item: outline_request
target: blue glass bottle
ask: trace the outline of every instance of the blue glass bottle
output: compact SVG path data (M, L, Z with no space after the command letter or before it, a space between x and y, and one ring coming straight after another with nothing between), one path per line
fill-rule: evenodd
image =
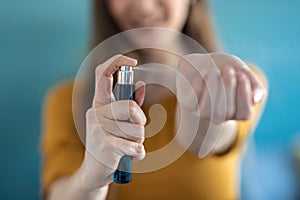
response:
M117 81L114 92L116 100L133 100L134 98L134 94L135 86L133 82L134 77L133 68L129 66L121 66L117 73L118 76ZM132 160L133 159L129 156L126 155L121 158L117 168L115 172L113 174L113 179L115 183L124 184L131 182Z

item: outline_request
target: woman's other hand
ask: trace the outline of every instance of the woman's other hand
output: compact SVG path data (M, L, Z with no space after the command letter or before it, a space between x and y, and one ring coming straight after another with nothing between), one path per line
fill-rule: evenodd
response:
M186 81L181 78L177 78L177 94L181 101L184 108L193 111L198 110L200 115L200 119L210 120L211 119L227 121L228 120L246 120L250 118L253 110L253 105L262 101L266 93L264 88L259 81L256 76L242 60L235 56L223 53L211 53L209 54L191 54L185 57L179 64L178 70ZM197 97L197 101L193 101L192 95L193 96Z
M179 75L176 80L177 97L179 100L180 106L177 107L177 111L181 110L181 113L193 113L198 116L199 124L198 132L195 137L194 141L190 148L192 152L200 157L209 153L218 153L226 151L235 140L237 131L236 120L248 120L252 116L254 105L262 101L266 94L265 89L256 76L246 64L242 60L235 56L223 53L210 53L208 54L192 54L185 56L178 66ZM179 136L182 141L192 140L189 137L194 134L185 134ZM177 115L177 126L180 118ZM201 146L203 151L201 152Z

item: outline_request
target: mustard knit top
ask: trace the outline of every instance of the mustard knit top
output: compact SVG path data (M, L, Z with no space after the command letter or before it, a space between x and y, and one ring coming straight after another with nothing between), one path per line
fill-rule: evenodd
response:
M174 162L168 166L152 172L144 173L132 174L132 181L130 184L120 185L113 183L110 186L109 194L107 199L150 200L166 199L179 200L187 199L227 200L239 199L239 182L240 164L244 146L247 138L254 128L263 107L263 102L255 106L255 111L250 120L244 121L238 121L238 131L236 140L230 150L223 155L211 156L201 159L187 152ZM45 102L43 136L41 146L43 158L41 181L43 195L46 195L52 183L60 178L72 175L79 167L83 160L85 148L77 134L72 115L72 94L73 82L68 82L58 86L49 92ZM164 126L159 133L152 137L146 139L144 145L147 152L151 152L160 148L168 143L172 137L175 111L176 99L172 97L171 98L162 100L161 104L167 112L168 117ZM259 73L260 80L265 81ZM147 108L144 108L146 114L147 116Z

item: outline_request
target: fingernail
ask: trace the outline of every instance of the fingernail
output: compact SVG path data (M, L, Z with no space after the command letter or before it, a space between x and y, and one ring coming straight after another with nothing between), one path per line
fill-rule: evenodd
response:
M259 90L255 91L253 98L255 104L256 103L260 103L258 102L262 101L264 94L263 90Z

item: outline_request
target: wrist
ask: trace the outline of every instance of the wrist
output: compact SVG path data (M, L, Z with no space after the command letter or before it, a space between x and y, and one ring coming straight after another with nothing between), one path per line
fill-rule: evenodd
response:
M222 155L229 151L234 143L235 139L236 141L237 133L237 122L233 120L229 120L223 124L223 126L221 134L213 149L212 152L213 155Z
M86 180L86 176L83 169L83 166L82 166L72 175L74 176L70 177L71 181L70 179L72 190L72 191L76 191L83 197L87 197L92 190L92 189L89 184L88 184Z
M79 196L84 197L81 199L92 199L90 200L97 199L106 199L106 198L108 191L108 185L107 185L100 187L93 186L87 179L87 176L84 167L84 163L71 178L72 180L71 179L73 190L73 191L77 191L79 194Z

